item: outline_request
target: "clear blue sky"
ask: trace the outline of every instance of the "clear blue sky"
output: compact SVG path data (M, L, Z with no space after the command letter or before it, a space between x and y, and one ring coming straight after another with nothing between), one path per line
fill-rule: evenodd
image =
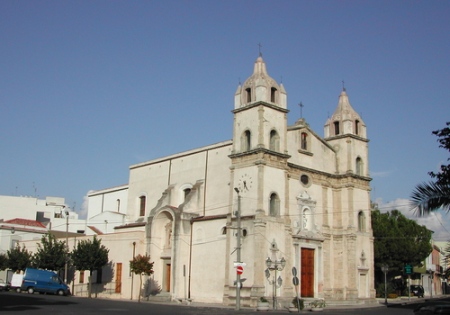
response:
M64 196L68 205L80 212L86 192L128 183L129 165L232 138L233 97L238 84L251 75L260 44L269 74L284 85L288 94L289 124L300 117L299 102L304 104L303 115L316 132L323 137L323 124L336 108L343 79L352 105L362 116L368 131L373 200L377 200L386 209L394 208L409 197L415 185L430 178L427 173L447 162L448 152L438 147L437 138L430 132L444 127L450 116L450 1L444 1L112 1L18 1L2 0L0 4L0 100L1 116L0 195ZM439 220L448 220L443 213Z

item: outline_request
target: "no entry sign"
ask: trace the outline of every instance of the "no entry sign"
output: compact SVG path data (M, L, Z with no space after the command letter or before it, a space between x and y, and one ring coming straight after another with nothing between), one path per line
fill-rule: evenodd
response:
M237 266L236 269L237 274L240 275L242 274L244 269L243 270L243 266Z

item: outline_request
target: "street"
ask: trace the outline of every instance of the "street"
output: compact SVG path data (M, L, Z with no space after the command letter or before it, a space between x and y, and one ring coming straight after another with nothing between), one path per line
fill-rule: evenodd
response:
M193 306L144 302L101 299L93 299L74 297L66 297L49 295L45 295L10 292L0 292L0 313L3 315L15 314L48 315L55 315L62 314L66 315L115 314L130 314L137 315L150 313L159 315L180 314L192 315L197 314L216 314L220 315L233 314L260 314L265 312L258 312L254 309L246 308L237 311L229 307ZM354 307L337 309L327 308L321 313L339 315L360 314L387 315L391 314L400 315L407 314L412 315L417 303L409 304L393 304L388 307L384 306L380 306L365 308L358 308ZM288 310L281 310L273 311L271 310L265 313L274 315L283 314L288 314ZM450 303L450 299L439 299L439 302L443 302ZM311 313L304 310L302 313Z

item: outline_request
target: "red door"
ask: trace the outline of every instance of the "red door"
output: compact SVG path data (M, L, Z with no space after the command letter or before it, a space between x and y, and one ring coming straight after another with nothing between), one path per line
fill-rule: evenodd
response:
M302 248L301 251L301 297L314 297L314 249Z
M122 263L117 263L116 266L116 278L115 293L121 293L121 284L122 272Z

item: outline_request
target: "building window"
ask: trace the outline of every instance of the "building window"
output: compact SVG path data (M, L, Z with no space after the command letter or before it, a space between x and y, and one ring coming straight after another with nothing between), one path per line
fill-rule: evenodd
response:
M186 201L187 197L190 193L191 192L191 188L187 188L183 190L184 194L184 201Z
M117 212L120 212L120 199L117 199Z
M146 204L146 198L145 196L141 196L140 199L140 210L139 215L141 216L145 216Z
M363 176L363 170L362 172L363 165L362 160L359 156L356 160L356 174L361 176L362 174Z
M307 143L308 137L307 133L303 132L301 134L301 149L303 150L307 150L308 148Z
M247 88L245 91L246 91L247 101L247 103L250 103L251 101L251 88Z
M273 129L270 133L270 140L269 149L275 151L279 151L279 147L280 139L278 133L274 130Z
M306 186L309 184L309 177L306 175L301 175L300 180L301 183Z
M274 216L274 217L279 215L280 206L280 202L279 198L276 193L272 193L270 196L269 208L269 212L270 216Z
M243 133L241 141L241 148L243 152L247 151L251 149L251 132L248 130L247 130Z
M365 216L363 212L364 211L360 211L358 214L358 231L363 232L365 232Z
M18 247L19 245L19 240L17 239L12 239L10 245L10 249L12 250Z
M335 121L334 123L335 135L339 135L340 134L339 125L339 121Z
M226 227L222 227L221 233L222 235L226 235L227 233L227 227L225 226Z
M273 87L271 89L271 102L275 103L276 101L276 95L277 89Z
M81 270L79 274L79 283L84 283L84 277L85 273L84 270Z
M359 128L360 122L359 120L355 120L355 134L358 135L359 135Z

